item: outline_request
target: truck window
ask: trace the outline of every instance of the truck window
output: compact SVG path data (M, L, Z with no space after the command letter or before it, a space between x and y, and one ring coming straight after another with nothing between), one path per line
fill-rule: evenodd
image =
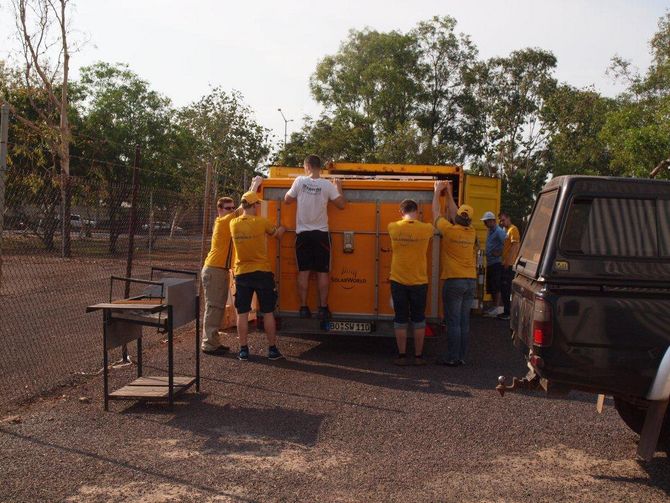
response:
M553 212L556 202L558 193L557 189L552 191L540 194L533 213L530 220L529 225L522 242L518 258L525 262L524 271L533 275L536 273L550 225Z
M660 249L669 247L667 230L659 231L659 221L663 212L658 211L656 200L650 199L615 198L592 198L576 197L571 203L559 248L566 254L606 257L658 257ZM664 243L659 246L659 236ZM665 212L669 209L666 204ZM665 233L665 237L658 235Z
M658 224L659 234L660 252L662 257L670 257L670 200L657 200L657 206Z

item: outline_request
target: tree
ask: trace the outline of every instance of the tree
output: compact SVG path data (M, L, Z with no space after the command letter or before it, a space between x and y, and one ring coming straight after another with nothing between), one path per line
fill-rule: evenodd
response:
M667 169L662 170L663 166L670 166L670 12L659 19L658 30L651 39L652 64L644 76L632 72L630 64L620 58L615 58L613 65L620 75L626 77L630 84L626 92L619 97L619 107L609 114L599 137L608 147L611 157L612 170L621 175L634 176L646 176L655 171L665 177L670 177Z
M268 158L270 151L269 130L258 124L254 118L252 110L244 103L243 96L238 92L227 93L217 86L209 94L179 111L179 124L191 138L191 154L194 160L202 166L207 162L212 162L222 182L221 187L225 192L234 191L243 191L245 187L244 180L251 177L263 164Z
M69 35L69 0L13 0L17 30L22 45L25 64L23 73L27 96L39 118L31 120L22 115L9 103L13 116L46 138L60 171L62 239L62 256L67 257L71 254L70 235L70 206L71 198L70 175L70 146L71 140L69 92L69 70L70 58ZM43 90L47 98L42 102L35 101L35 97L41 94L37 90Z
M507 57L492 58L485 64L480 65L477 71L476 98L482 115L478 121L481 135L480 153L474 161L480 168L492 174L499 172L501 177L511 177L517 170L522 169L528 172L536 168L538 153L545 148L549 131L543 126L541 116L547 100L555 90L556 84L553 72L556 66L556 58L549 52L539 49L525 49L513 52Z
M611 154L601 134L609 113L615 112L617 106L615 100L603 97L593 89L580 90L566 84L560 86L549 98L542 112L542 121L550 133L548 148L548 168L553 175L582 174L611 176L618 173L610 167Z
M387 144L393 141L397 131L413 127L420 87L421 71L419 64L419 50L415 36L394 31L386 33L366 29L361 31L351 31L348 38L335 55L327 56L320 61L310 81L313 96L324 108L334 127L357 130L356 138L366 141L364 145L356 144L356 150L362 155L357 160L365 162L388 161L379 157L379 151L393 148ZM419 144L411 146L410 156L418 154Z
M417 40L421 83L416 117L423 141L421 148L420 162L430 164L453 163L462 164L471 152L472 138L472 114L475 110L472 106L473 100L471 89L474 69L478 51L468 36L455 34L456 20L450 16L441 17L437 16L428 21L420 22L411 33Z
M81 78L78 84L78 90L82 96L81 110L84 118L79 139L84 157L93 160L87 181L94 187L103 182L106 189L103 195L109 216L109 252L115 253L119 235L126 229L121 207L128 198L131 190L132 165L136 144L141 147L142 165L140 183L147 187L159 187L176 190L189 186L189 180L192 175L192 167L174 160L178 155L178 148L186 144L181 138L174 121L174 112L170 100L151 89L149 84L123 64L112 65L101 62L81 69Z

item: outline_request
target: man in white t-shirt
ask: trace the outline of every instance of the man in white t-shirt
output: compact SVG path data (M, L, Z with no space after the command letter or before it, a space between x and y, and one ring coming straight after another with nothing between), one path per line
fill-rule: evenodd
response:
M307 303L309 276L311 271L316 271L320 305L318 314L321 320L327 320L330 316L328 301L330 258L330 240L327 209L329 200L339 209L343 209L346 203L342 190L342 181L336 178L331 182L320 177L321 161L317 155L309 155L304 162L305 176L298 176L285 196L285 203L290 204L297 200L296 233L296 254L298 265L298 292L301 304L299 313L301 318L309 318L311 313Z

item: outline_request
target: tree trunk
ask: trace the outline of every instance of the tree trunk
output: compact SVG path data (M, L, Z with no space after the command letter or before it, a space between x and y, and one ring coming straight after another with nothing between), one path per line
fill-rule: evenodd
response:
M71 255L71 238L70 234L71 228L71 181L69 176L66 171L64 171L61 164L61 205L62 243L62 258L69 258Z

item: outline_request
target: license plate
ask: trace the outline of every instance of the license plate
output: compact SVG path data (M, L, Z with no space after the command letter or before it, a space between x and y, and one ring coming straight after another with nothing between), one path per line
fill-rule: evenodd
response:
M326 330L336 332L355 332L368 333L372 331L372 323L368 322L344 321L331 321L326 324Z

